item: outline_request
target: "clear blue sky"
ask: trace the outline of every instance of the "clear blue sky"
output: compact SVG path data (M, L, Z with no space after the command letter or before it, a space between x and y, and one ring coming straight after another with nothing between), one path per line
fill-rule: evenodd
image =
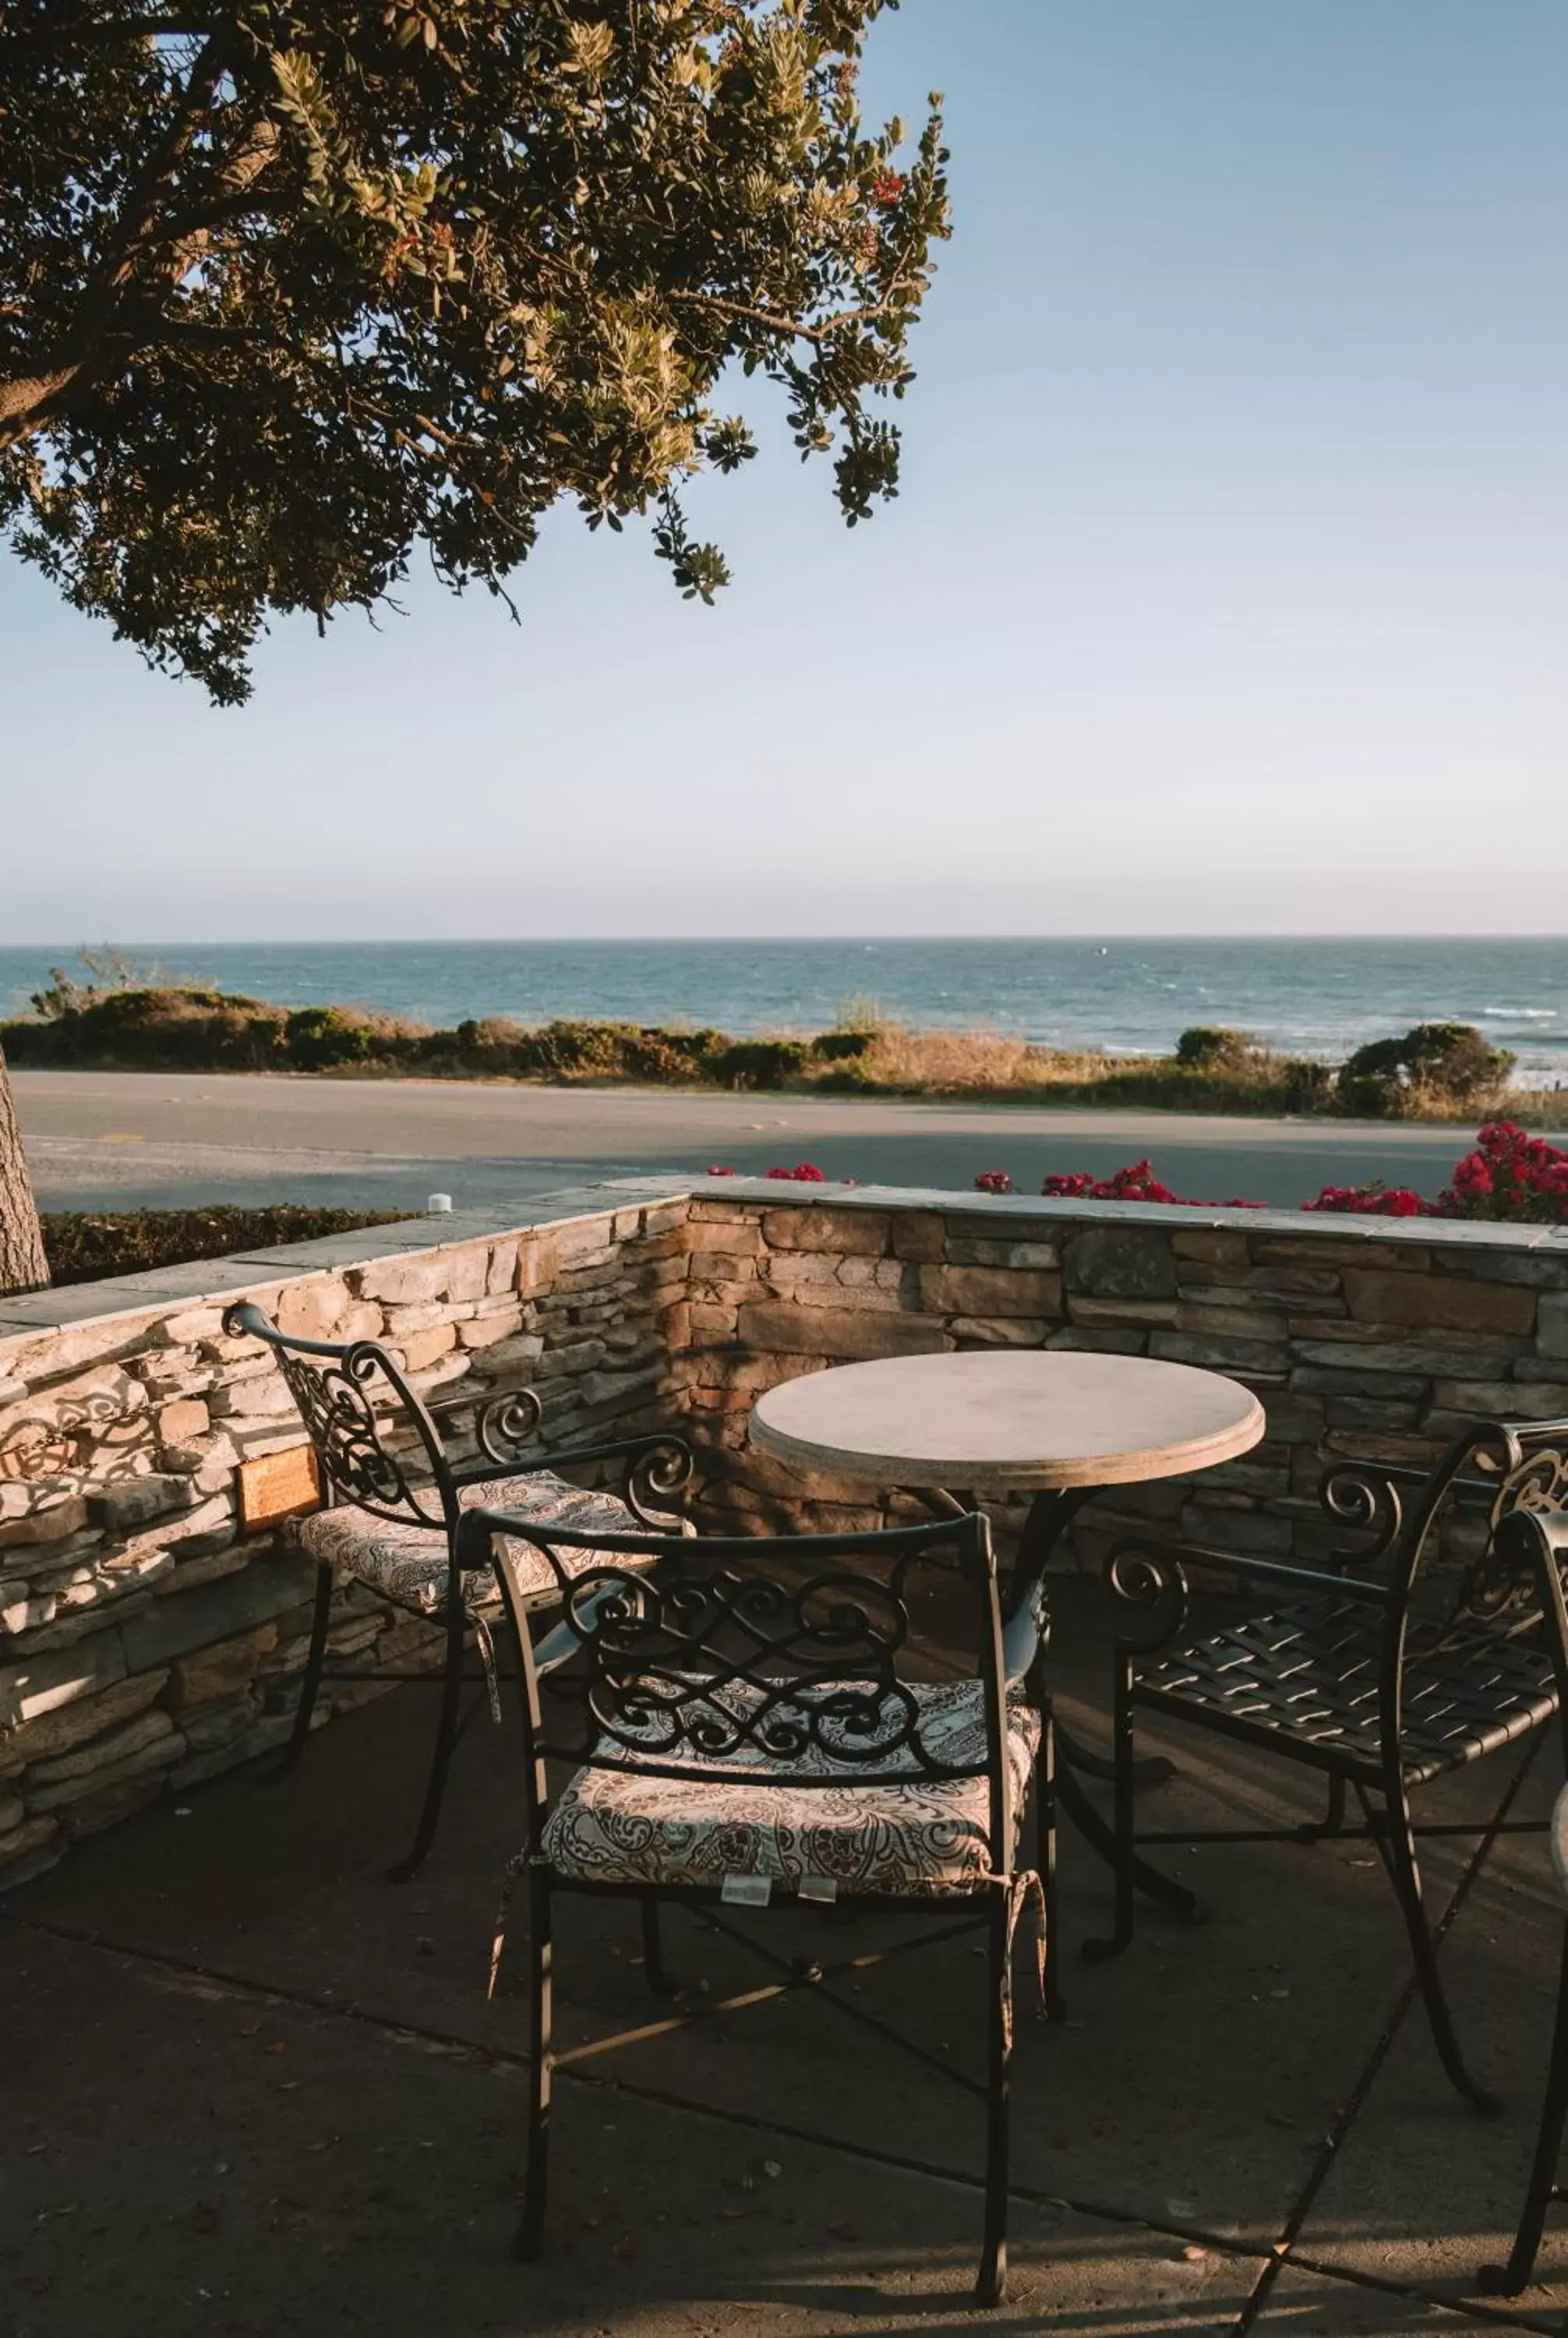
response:
M263 650L251 707L216 713L0 557L0 940L858 932L1563 931L1568 612L1568 9L1554 0L909 0L873 34L870 98L912 120L928 86L946 91L957 226L916 341L901 499L850 534L836 519L826 467L801 469L775 428L769 456L695 497L737 573L716 609L682 603L642 544L587 535L564 513L517 581L521 631L483 595L452 603L421 576L402 620L281 628Z

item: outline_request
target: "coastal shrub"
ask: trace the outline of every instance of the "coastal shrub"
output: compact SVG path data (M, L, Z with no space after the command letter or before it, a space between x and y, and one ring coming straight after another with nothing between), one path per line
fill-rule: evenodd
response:
M710 1060L726 1045L726 1035L708 1029L687 1032L655 1027L641 1028L628 1039L624 1051L625 1072L630 1077L664 1084L688 1082L706 1075Z
M1434 1023L1416 1026L1399 1037L1372 1042L1357 1050L1339 1070L1337 1096L1342 1110L1367 1117L1403 1117L1421 1106L1460 1109L1478 1104L1502 1088L1517 1059L1510 1050L1493 1047L1475 1027L1457 1023Z
M789 1038L733 1042L716 1052L709 1060L711 1076L735 1089L769 1089L780 1087L787 1079L799 1076L804 1069L808 1053L804 1042Z
M461 1021L451 1035L458 1065L498 1075L521 1072L524 1068L527 1044L532 1035L524 1025L505 1017L490 1017ZM433 1034L433 1045L438 1049L447 1035Z
M817 1166L808 1163L803 1163L792 1168L779 1166L772 1167L765 1173L768 1180L808 1183L826 1182L825 1174ZM852 1179L844 1183L854 1183Z
M83 1007L63 1006L48 1017L17 1019L0 1027L0 1044L13 1064L162 1069L263 1068L278 1060L288 1018L282 1010L232 994L193 987L112 992Z
M50 1020L87 1008L111 995L129 991L168 990L181 986L160 966L140 962L126 953L104 945L93 950L83 946L76 957L87 977L85 982L64 968L50 968L50 983L44 988L31 994L31 1003L36 1014Z
M818 1034L809 1044L809 1056L816 1062L840 1065L863 1057L873 1045L877 1036L876 1029L837 1029Z
M1272 1055L1247 1036L1220 1027L1190 1026L1170 1057L1122 1057L1050 1047L988 1029L907 1030L856 1003L833 1029L808 1040L780 1036L736 1037L719 1030L562 1017L536 1027L505 1017L470 1018L436 1031L368 1007L337 1004L292 1009L196 985L124 984L125 967L89 953L87 982L62 971L34 998L35 1014L0 1023L0 1048L19 1067L395 1073L562 1081L620 1081L769 1090L800 1081L825 1094L947 1096L1163 1109L1446 1117L1499 1109L1498 1087L1514 1061L1467 1025L1431 1024L1363 1048L1343 1067Z
M1181 1034L1175 1046L1175 1062L1184 1069L1206 1072L1244 1070L1255 1062L1261 1052L1258 1044L1250 1035L1221 1027L1191 1027Z
M1012 1194L1014 1190L1013 1181L1008 1173L999 1170L989 1170L978 1174L974 1180L975 1191L994 1194L1004 1195Z
M374 1050L374 1036L368 1023L355 1019L346 1009L335 1007L317 1007L298 1010L289 1016L284 1031L289 1062L299 1069L312 1071L367 1061Z
M564 1079L629 1077L662 1083L686 1081L701 1076L710 1054L725 1036L710 1030L684 1031L625 1023L555 1019L533 1031L517 1025L475 1025L476 1043L509 1052L512 1067L524 1076Z
M626 1043L636 1032L634 1025L557 1018L535 1030L524 1034L519 1041L520 1066L538 1076L566 1078L612 1076L622 1068Z
M1320 1113L1328 1109L1336 1090L1337 1073L1332 1066L1311 1058L1287 1058L1278 1066L1278 1100L1281 1110L1294 1115Z

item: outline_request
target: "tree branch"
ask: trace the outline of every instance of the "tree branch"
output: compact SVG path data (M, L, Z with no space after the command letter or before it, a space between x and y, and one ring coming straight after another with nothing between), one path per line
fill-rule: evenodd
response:
M676 304L700 306L738 320L752 322L781 336L823 345L836 333L848 326L874 320L893 311L901 305L894 295L881 301L842 311L818 326L705 292L676 290L666 296Z

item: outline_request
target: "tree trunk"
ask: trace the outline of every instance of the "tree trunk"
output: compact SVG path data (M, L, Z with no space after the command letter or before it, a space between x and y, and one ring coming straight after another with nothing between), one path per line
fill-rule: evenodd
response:
M47 1285L49 1272L3 1053L0 1055L0 1294L13 1293Z

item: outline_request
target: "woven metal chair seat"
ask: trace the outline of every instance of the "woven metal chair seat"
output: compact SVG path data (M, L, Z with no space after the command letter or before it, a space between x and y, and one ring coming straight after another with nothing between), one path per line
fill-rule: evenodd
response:
M1135 1692L1139 1703L1207 1723L1286 1755L1376 1783L1380 1773L1379 1684L1384 1626L1383 1617L1358 1602L1325 1597L1309 1599L1251 1619L1170 1655L1140 1673ZM1407 1631L1401 1737L1405 1782L1416 1785L1521 1738L1557 1713L1558 1700L1551 1657L1538 1644L1479 1622L1433 1624L1413 1616Z

